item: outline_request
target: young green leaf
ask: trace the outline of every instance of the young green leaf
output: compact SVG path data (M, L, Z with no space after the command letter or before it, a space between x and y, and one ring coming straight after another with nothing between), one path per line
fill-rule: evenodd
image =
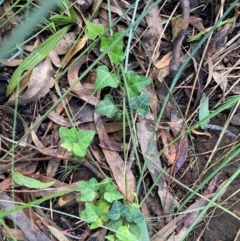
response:
M88 31L87 35L88 39L94 40L96 37L101 36L104 32L104 26L101 24L97 24L87 21L86 22L86 26Z
M79 131L75 128L71 128L69 129L65 127L61 127L59 130L59 134L61 139L63 142L61 145L62 147L67 149L68 151L72 151L75 156L81 159L85 157L87 149L92 141L95 134L95 132L93 131Z
M145 88L151 83L151 78L144 76L138 75L133 71L129 71L126 73L126 77L127 87L129 92L130 98L138 96L141 92Z
M106 239L109 241L115 241L116 239L115 240L115 236L116 235L113 234L105 236L105 240Z
M81 213L80 217L86 220L86 222L92 223L97 221L102 214L102 213L101 209L97 207L90 203L86 203L85 208L85 210L81 212Z
M47 188L53 185L55 181L50 182L46 183L41 182L38 180L25 176L18 172L13 172L12 175L13 180L18 184L24 186L31 188L35 188L38 189L43 188Z
M116 188L113 184L109 184L108 186L107 184L106 191L104 194L104 199L109 202L111 203L116 200L122 199L123 197Z
M119 63L124 60L125 56L122 49L123 49L123 38L121 38L113 47L110 51L108 51L109 56L111 63ZM101 38L100 49L103 52L107 51L107 50L111 44L119 38L122 34L122 32L118 32L114 34L110 37L104 37L104 36Z
M117 229L116 236L119 240L124 241L133 241L137 240L137 236L134 235L130 232L128 227L126 226L122 226Z
M100 101L98 105L95 108L95 112L98 114L107 116L109 118L114 118L119 119L121 116L120 110L116 107L112 96L108 94L108 95L105 96L103 101Z
M137 113L141 116L143 116L147 115L149 111L148 107L150 102L150 95L148 94L142 94L144 95L133 97L131 98L129 104L130 108L135 109L137 109Z
M84 181L80 183L79 182L78 189L80 190L81 194L78 200L84 202L90 202L97 198L97 192L96 192L99 188L99 184L97 180L94 178L93 178L88 181L89 182Z
M67 32L69 28L69 26L65 26L67 27L62 28L57 32L48 38L48 39L43 42L31 53L22 61L16 70L15 70L7 87L6 95L9 96L17 86L22 80L29 72L31 70L39 63L44 59L45 59L50 52L59 42L62 38Z
M108 87L117 88L119 84L120 80L117 74L111 73L109 71L107 66L103 65L101 66L99 66L96 71L97 72L97 76L94 88L95 90L96 91L97 91L106 87Z
M205 95L207 94L203 93L201 99L199 111L199 122L201 122L200 128L201 127L202 129L206 129L206 124L207 126L208 121L203 121L209 114L209 98Z

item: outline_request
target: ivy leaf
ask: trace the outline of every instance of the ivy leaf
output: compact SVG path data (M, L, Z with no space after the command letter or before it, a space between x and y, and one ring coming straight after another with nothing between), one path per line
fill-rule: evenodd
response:
M117 88L119 84L120 80L117 74L111 73L109 71L107 66L103 65L101 66L99 66L96 71L97 71L97 76L94 88L95 90L96 91L97 91L106 87L110 87Z
M86 21L86 26L88 31L87 35L88 39L94 40L97 36L101 36L104 32L104 26L101 24L96 24L89 21Z
M116 234L116 236L119 240L124 241L133 241L137 239L137 236L134 235L130 232L128 227L126 226L122 226L118 228Z
M143 116L147 115L149 111L148 107L150 102L150 95L148 94L142 94L144 95L133 97L131 98L129 104L130 108L135 109L137 109L137 113L142 116Z
M142 236L141 235L141 233L142 231L137 223L128 223L129 225L129 231L134 235L138 237Z
M95 112L98 114L107 116L109 118L114 118L119 119L121 116L120 110L116 107L112 96L108 94L104 98L104 100L100 101L98 105L95 108Z
M209 117L209 98L205 95L207 94L203 93L201 99L199 111L199 122L201 122L201 126L200 124L201 129L206 129L206 126L209 120L203 121L208 115Z
M95 229L102 226L103 224L102 220L100 219L102 218L98 218L95 222L91 223L90 228L91 229Z
M110 206L111 204L105 200L101 199L102 200L99 200L96 204L97 207L101 209L103 213L101 217L101 220L106 222L107 220L108 222L108 218L106 214L107 214L110 208Z
M55 181L45 183L41 182L38 180L25 176L18 172L13 172L12 177L14 181L15 182L20 185L31 188L38 188L36 189L43 188L47 188L53 185Z
M102 214L101 209L100 209L92 204L90 203L86 203L85 208L85 210L81 212L81 218L85 219L87 223L93 223L97 221Z
M109 241L115 241L116 239L115 240L115 236L116 235L113 234L105 236L105 240L106 239Z
M75 128L71 128L69 129L65 127L60 127L59 131L59 135L61 139L63 142L61 145L61 147L65 148L69 151L72 151L75 156L81 159L85 157L87 149L93 139L95 132L93 131L79 131Z
M123 197L116 188L113 184L109 184L106 188L106 192L104 194L104 199L109 202L111 203L116 200L120 199L124 198Z
M123 205L123 204L118 201L114 201L114 202L111 209L108 214L109 219L114 220L115 220L119 219L121 215L124 216L126 212L127 213L130 209L128 207Z
M94 200L97 196L97 192L95 192L99 189L99 185L98 181L94 178L93 178L88 181L88 182L85 181L81 182L78 186L79 191L80 189L81 195L78 199L79 201L86 202L90 202Z
M111 50L107 52L109 55L109 56L111 63L119 63L125 58L122 48L123 50L123 38L121 38L113 47ZM119 38L122 34L122 32L121 31L114 34L110 37L104 37L104 36L101 38L100 49L103 52L107 51L107 50L112 43Z
M138 96L144 88L148 86L151 82L151 78L144 76L138 75L133 71L129 71L126 73L126 77L127 87L129 92L130 98Z
M109 222L108 222L107 226L108 228L116 231L119 227L123 225L123 219L120 219L116 220L112 220Z

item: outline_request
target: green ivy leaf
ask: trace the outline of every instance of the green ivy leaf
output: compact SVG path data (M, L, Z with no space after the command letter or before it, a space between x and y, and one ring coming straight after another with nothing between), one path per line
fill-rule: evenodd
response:
M138 96L141 92L143 90L151 83L151 78L144 76L138 75L133 71L129 71L126 73L126 77L127 87L129 92L130 98Z
M113 47L111 50L111 51L108 52L111 63L120 63L123 59L124 61L125 56L122 49L123 49L123 38L121 38ZM101 38L100 49L103 52L107 51L107 50L112 43L119 38L122 34L122 32L121 31L116 33L112 36L108 38L109 37L104 37L104 36Z
M115 240L115 236L116 235L113 234L105 236L106 239L110 241L115 241L116 239Z
M119 227L123 225L123 219L119 219L115 220L111 220L110 222L108 222L107 226L108 228L116 231Z
M143 116L147 115L149 111L148 107L150 102L150 95L148 94L142 94L144 95L133 97L131 98L129 104L130 108L135 109L137 109L137 113L142 116Z
M73 154L77 157L81 159L82 157L83 159L86 154L87 148L88 148L95 134L95 132L93 131L79 131L75 128L71 128L69 129L65 127L60 127L59 132L60 137L63 142L61 145L62 147L67 149L69 151L73 151Z
M123 197L113 184L109 184L108 186L107 184L106 191L104 194L104 199L109 202L111 203L116 200L122 199Z
M97 36L101 36L104 32L104 26L101 24L97 24L87 21L86 22L86 26L88 31L87 35L88 39L94 40Z
M108 87L117 88L119 84L120 80L117 74L111 73L109 71L107 66L103 65L101 66L99 66L96 71L97 72L97 76L94 88L95 88L95 91L97 91L106 87Z
M208 120L204 121L202 120L205 119L208 115L209 117L209 99L203 91L203 93L201 99L199 111L199 122L201 122L201 126L200 124L201 129L206 129L206 126L208 122Z
M122 226L118 228L116 233L116 237L120 240L125 241L135 241L137 238L138 237L134 235L130 232L128 227L126 226Z
M129 231L134 235L137 237L140 237L141 235L141 233L142 231L137 223L131 222L133 223L128 223L129 227Z
M80 190L81 194L81 195L78 199L79 201L86 202L90 202L97 198L97 192L96 192L99 188L99 184L97 180L94 178L93 178L88 181L89 182L84 181L78 184L78 189Z
M109 219L114 220L116 220L120 218L120 216L124 216L126 212L127 213L130 210L129 207L125 206L120 202L116 200L117 201L114 201L111 209L108 214Z
M100 209L92 204L90 203L86 203L85 208L85 210L81 212L81 213L80 217L87 221L85 222L92 223L93 223L97 221L102 214L102 213L101 209Z
M104 100L100 101L98 105L95 108L95 112L98 114L107 116L109 118L114 118L119 119L121 116L120 110L116 107L112 96L108 94L104 97Z
M53 185L55 181L45 183L41 182L38 180L25 176L18 172L13 172L12 175L13 180L18 184L24 186L31 188L38 188L36 189L43 188L47 188Z
M95 222L91 223L90 228L91 229L95 229L102 226L103 224L102 220L100 219L102 218L98 218Z

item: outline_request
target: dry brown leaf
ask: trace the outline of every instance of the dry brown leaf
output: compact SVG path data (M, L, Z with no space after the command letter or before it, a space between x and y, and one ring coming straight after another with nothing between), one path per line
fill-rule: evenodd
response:
M19 91L15 90L11 95L7 103L9 105L14 105L16 103L16 99L19 98L19 93L20 93L25 89L27 88L29 81L30 75L31 77L31 72L29 72L23 79L20 84Z
M6 16L8 18L8 22L9 21L14 25L12 26L17 26L18 24L18 22L16 18L16 13L14 13L13 9L16 9L12 7L10 1L4 1L4 6L3 4L4 10L4 12L7 13Z
M1 60L0 59L0 63L6 66L13 67L15 67L19 65L20 64L22 60L18 59L14 59L10 61L9 61L5 59Z
M231 120L231 124L238 126L240 126L240 113L236 113Z
M128 146L127 144L124 148L124 144L122 143L121 143L114 141L110 140L106 141L102 140L101 142L100 140L99 146L104 149L115 151L122 152L125 150L123 149L127 150Z
M173 140L173 138L168 130L164 129L160 129L160 137L162 141L164 147L164 151L163 153L165 158L167 159L168 163L169 166L174 164L176 159L177 150L176 145L175 143L171 144L170 144Z
M87 56L85 55L73 65L72 65L68 71L68 76L67 74L69 84L70 86L74 85L76 86L71 90L78 95L78 97L95 106L97 105L98 101L98 100L94 95L93 97L94 91L94 86L87 83L87 88L83 88L85 87L79 82L75 85L75 83L77 81L78 77L79 69L81 68L82 64L86 63L89 60Z
M88 39L86 34L82 38L77 41L72 49L70 49L70 51L64 58L62 62L62 66L65 67L76 53L78 53L85 45Z
M151 10L147 15L145 18L146 18L146 20L148 27L146 31L143 36L143 42L146 48L146 49L151 55L154 54L152 57L152 61L153 59L154 63L159 56L160 54L159 48L160 46L160 42L159 42L162 35L163 29L161 23L161 19L158 6L157 6ZM156 47L157 47L155 54L154 52Z
M169 66L170 63L172 59L172 51L169 52L165 55L157 62L155 63L155 67L159 69L161 69L165 67Z
M61 55L66 54L73 45L75 41L75 39L77 35L75 32L70 32L65 35L54 49L55 52L59 55Z
M55 238L57 238L58 241L69 241L67 237L63 234L63 232L52 226L48 225L47 226L48 228Z
M1 236L7 238L12 239L12 236L15 237L16 240L27 241L28 241L25 237L23 232L21 230L14 228L9 228L9 226L7 230L3 227L2 226L1 235Z
M34 161L30 162L32 161L27 162L25 161L23 162L19 162L15 164L15 171L19 172L24 175L30 175L34 173L35 172L38 165L38 162Z
M9 177L5 179L1 182L0 183L0 191L4 191L10 188L11 187L13 182L11 177Z
M189 23L185 21L182 17L179 17L171 20L172 28L172 41L174 41L174 39L178 36L181 31L182 30L187 28L188 24Z
M28 88L24 94L19 98L19 104L23 105L37 100L46 95L53 86L54 84L54 79L52 76L53 72L53 68L51 62L49 58L46 58L46 59L35 67L34 68L31 74L30 79L28 84Z
M58 199L57 204L55 204L53 208L55 209L56 208L65 207L76 204L76 193L68 193L70 194L66 194L62 196Z
M69 123L69 121L65 119L60 115L53 111L52 111L48 114L48 118L55 123L61 126L69 127L73 126Z
M225 93L228 83L228 79L226 75L225 74L226 71L223 70L225 69L224 65L220 64L218 66L214 68L213 73L213 78L216 83L219 84L219 85L223 91L223 93Z
M40 231L36 231L35 227L33 226L31 221L22 210L18 210L20 211L10 212L12 213L8 214L8 218L10 218L14 224L20 228L24 234L24 235L27 240L36 241L51 241L46 235L44 232ZM0 205L2 208L2 210L6 211L11 209L15 209L16 207L16 205L13 199L14 198L9 197L6 193L2 192L0 192Z
M212 37L209 46L208 44L207 53L208 56L212 56L213 54L217 53L219 49L223 47L226 43L228 38L229 32L230 31L234 29L235 22L231 23L229 23L224 25L218 32L214 33Z
M60 66L61 68L61 61L57 53L53 50L51 52L50 50L49 57L51 61L55 66L59 68Z
M137 125L137 133L138 139L142 152L144 158L146 163L147 163L147 167L150 173L153 180L154 181L158 178L159 172L162 168L161 162L158 157L158 153L159 151L156 144L156 140L153 144L148 157L146 156L148 149L149 143L155 130L149 131L147 127L147 124L148 120L150 121L154 120L153 116L149 114L149 115L145 116L145 119L140 121ZM171 193L169 192L167 184L165 181L163 177L157 182L158 190L158 194L162 204L165 215L166 214L170 213L170 210L174 199Z
M160 70L158 74L158 79L161 84L164 80L165 78L165 77L169 75L170 71L170 69L169 65L161 69Z
M193 16L189 16L189 24L190 24L196 29L199 31L201 31L205 29L202 23L198 17L191 15Z
M102 149L104 155L112 173L112 175L118 187L121 192L128 200L132 202L134 198L134 195L136 183L135 178L131 170L126 166L124 162L120 156L117 152L104 149ZM96 114L94 116L96 128L98 135L100 141L110 141L109 137L108 136L107 131L100 116Z

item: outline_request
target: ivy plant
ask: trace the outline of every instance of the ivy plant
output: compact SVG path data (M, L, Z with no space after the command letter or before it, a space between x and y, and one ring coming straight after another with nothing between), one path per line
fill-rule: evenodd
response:
M129 95L129 107L134 110L136 110L139 115L144 116L148 113L148 108L150 101L150 94L140 94L151 82L151 78L144 76L139 75L133 71L127 71L126 73L122 73L125 77L125 87ZM121 39L122 32L118 32L109 37L102 36L104 32L104 26L100 24L95 24L87 21L88 38L92 40L100 36L100 50L103 52L107 52L111 63L114 65L121 63L124 59L125 55L123 51L123 36ZM97 76L95 84L95 91L101 90L107 87L115 88L119 87L120 81L120 77L115 73L111 73L106 65L102 65L97 68ZM113 97L111 98L109 94L105 99L101 101L96 107L95 112L99 114L104 115L110 118L120 118L120 111L115 105ZM115 43L112 49L108 47Z
M114 230L106 238L107 240L114 241L120 240L124 241L128 241L138 240L141 235L141 229L139 223L143 222L144 218L142 214L139 210L139 206L136 204L131 204L123 205L119 200L123 199L123 197L112 182L112 179L108 178L103 179L100 183L94 178L90 180L81 182L78 186L78 188L81 193L77 198L78 201L85 203L85 209L80 213L80 217L90 224L90 228L93 229L97 228L105 224L109 229Z

